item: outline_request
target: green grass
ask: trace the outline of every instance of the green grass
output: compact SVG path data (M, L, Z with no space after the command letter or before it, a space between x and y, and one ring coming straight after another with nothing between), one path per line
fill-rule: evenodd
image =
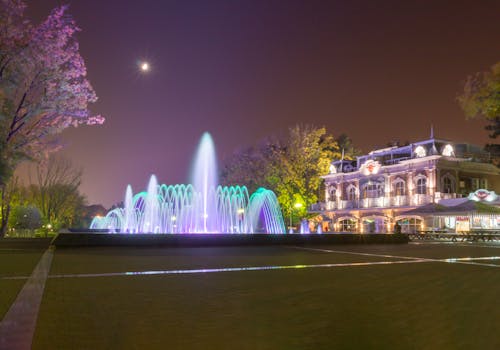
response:
M427 262L426 263L262 271L231 272L199 274L48 279L33 344L35 349L283 349L500 349L498 299L500 284L500 270L494 267ZM52 273L125 271L130 270L208 267L277 265L390 260L383 258L292 250L288 248L267 247L263 248L216 248L164 250L158 249L126 249L56 250ZM371 253L439 258L500 255L498 248L480 248L473 246L410 245L406 246L331 246L326 249L362 251Z
M26 279L14 280L3 279L3 277L16 276L24 276L29 277L37 264L44 250L28 249L22 249L5 247L0 244L0 321L7 311L26 281Z
M390 258L370 257L360 257L348 254L337 254L334 259L330 253L300 250L292 248L267 246L269 247L227 247L195 248L100 248L76 249L58 249L53 259L51 273L56 274L117 272L154 270L211 268L276 265L321 264L333 262L344 263L366 261L395 260Z
M346 249L342 246L315 246L311 248L338 250L348 250L358 252L378 254L385 254L397 256L418 257L425 258L442 259L456 257L500 256L500 244L480 244L466 243L462 244L450 243L441 243L437 244L431 243L418 244L398 245L368 245L350 246Z
M26 281L27 280L0 280L0 320L2 320L5 314L8 310L15 299L17 295Z
M0 277L5 276L30 276L34 268L40 259L43 253L43 250L0 250Z

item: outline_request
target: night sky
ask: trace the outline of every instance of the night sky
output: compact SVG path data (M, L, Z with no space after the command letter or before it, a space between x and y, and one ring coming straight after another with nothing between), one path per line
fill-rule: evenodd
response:
M487 69L500 59L500 1L311 1L246 1L88 0L74 0L70 2L70 12L82 29L78 37L90 80L100 100L91 109L107 118L102 127L83 127L65 131L62 136L66 147L63 153L84 169L84 182L81 189L91 203L101 203L107 206L122 200L128 182L137 191L144 189L151 173L155 173L161 182L170 184L186 182L192 157L201 134L205 131L211 132L215 140L220 160L232 153L234 149L254 143L265 136L285 134L287 128L297 123L323 125L333 134L348 133L358 147L366 152L391 140L414 141L428 137L431 123L437 137L480 144L488 141L483 121L466 121L455 100L467 75ZM28 0L28 14L38 22L55 6L68 1ZM153 68L149 74L140 74L137 65L139 59L147 59Z

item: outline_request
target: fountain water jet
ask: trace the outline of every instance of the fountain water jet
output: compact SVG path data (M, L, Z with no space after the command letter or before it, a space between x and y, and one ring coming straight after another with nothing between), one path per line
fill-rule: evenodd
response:
M250 196L245 186L218 186L215 148L210 134L206 133L201 138L196 155L192 172L192 184L168 185L159 185L156 176L152 175L146 191L133 195L132 188L128 185L125 196L124 207L111 210L105 217L95 217L90 225L90 229L107 229L111 232L138 233L253 233L259 231L270 233L285 233L285 227L281 211L275 195L272 191L260 188Z
M191 182L198 193L197 196L201 197L200 203L201 207L198 211L197 225L196 229L201 232L208 232L217 231L216 222L213 190L217 188L218 183L217 174L217 162L215 152L215 147L212 139L209 133L205 132L202 137L199 144L197 153L195 157Z

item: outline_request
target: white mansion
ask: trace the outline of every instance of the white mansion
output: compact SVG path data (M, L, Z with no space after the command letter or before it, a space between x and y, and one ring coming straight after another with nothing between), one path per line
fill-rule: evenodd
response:
M461 144L433 138L403 146L397 146L375 150L365 155L360 156L354 161L341 160L332 162L329 174L325 176L325 202L313 206L310 211L321 214L323 231L392 232L397 221L401 226L404 233L429 228L455 228L455 221L450 218L437 222L432 218L406 213L431 203L456 206L472 193L482 189L494 196L495 203L500 200L493 191L500 192L500 169L489 162L489 154L483 151L479 147L468 144ZM492 228L500 228L500 216L485 219Z

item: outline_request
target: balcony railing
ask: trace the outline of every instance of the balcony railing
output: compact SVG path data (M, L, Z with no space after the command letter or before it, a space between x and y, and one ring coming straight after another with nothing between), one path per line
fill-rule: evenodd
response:
M409 196L399 195L397 196L395 196L391 197L391 202L392 206L405 206L409 205Z
M316 212L327 210L339 210L365 208L375 208L394 207L405 206L424 205L432 202L432 196L424 194L416 194L412 196L396 196L388 197L366 198L358 200L350 200L328 201L324 204L323 202L314 204L309 207L309 211Z
M340 200L338 204L338 209L350 209L359 208L359 202L356 200L348 201L350 200Z
M410 200L409 205L420 205L427 204L432 202L432 196L425 194L414 194Z
M361 208L372 208L385 207L389 206L389 198L383 197L377 197L375 198L367 198L361 199Z
M449 199L460 198L463 197L459 194L455 193L441 193L440 195L441 199Z

